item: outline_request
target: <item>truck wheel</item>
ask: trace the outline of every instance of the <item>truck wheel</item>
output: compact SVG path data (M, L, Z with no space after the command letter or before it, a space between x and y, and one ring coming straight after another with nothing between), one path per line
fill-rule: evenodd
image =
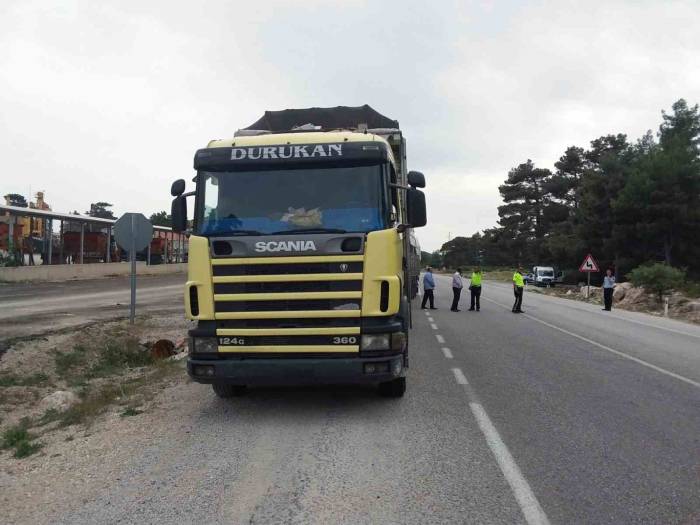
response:
M380 383L378 389L379 394L383 397L396 398L403 397L406 389L406 377L401 377L391 381Z
M246 385L234 385L219 383L212 384L212 388L215 394L220 398L224 398L239 397L244 395L246 391Z

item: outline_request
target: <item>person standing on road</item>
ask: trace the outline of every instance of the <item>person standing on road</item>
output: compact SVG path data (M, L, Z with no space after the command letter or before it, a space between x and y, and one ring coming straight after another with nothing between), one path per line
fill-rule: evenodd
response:
M425 309L428 300L430 304L430 309L436 309L434 306L434 293L435 283L434 278L431 267L427 267L426 272L423 279L423 289L424 293L423 298L421 305L421 309Z
M453 300L451 308L451 311L455 312L459 312L458 305L463 285L462 277L461 272L461 268L457 268L455 274L454 272L452 282L453 296Z
M613 293L616 282L615 276L613 274L612 269L608 268L605 275L603 284L604 300L604 311L611 311L612 307L613 297Z
M475 267L471 276L469 289L471 293L470 311L480 311L480 299L482 283L482 275L480 267Z
M513 285L515 300L512 311L514 313L523 313L522 308L522 303L524 287L524 282L522 274L522 267L518 267L513 276Z

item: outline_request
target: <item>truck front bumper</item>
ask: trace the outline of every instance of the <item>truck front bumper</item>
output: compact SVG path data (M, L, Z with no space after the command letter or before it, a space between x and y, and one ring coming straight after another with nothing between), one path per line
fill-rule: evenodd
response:
M255 386L325 384L373 384L392 380L405 375L404 354L399 354L377 357L318 358L257 358L229 359L204 359L188 358L187 365L188 374L196 382L207 384L218 383Z

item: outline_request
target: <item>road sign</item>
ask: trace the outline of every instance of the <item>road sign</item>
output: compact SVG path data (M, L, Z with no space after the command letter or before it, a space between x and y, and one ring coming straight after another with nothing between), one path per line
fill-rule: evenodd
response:
M580 267L578 271L585 272L600 272L598 265L592 255L588 254L585 258Z
M123 249L131 252L132 248L139 251L147 247L151 240L153 235L153 226L143 214L139 213L124 213L115 223L113 227L113 236L118 245ZM132 240L134 245L132 247Z
M592 272L599 272L599 268L597 263L591 254L589 253L585 258L580 267L578 271L587 273L587 288L586 299L590 301L590 276Z
M113 227L113 235L118 245L123 249L128 250L131 264L131 290L130 313L130 323L134 324L136 297L136 252L150 246L150 243L153 236L153 226L143 214L137 213L126 213L116 221Z

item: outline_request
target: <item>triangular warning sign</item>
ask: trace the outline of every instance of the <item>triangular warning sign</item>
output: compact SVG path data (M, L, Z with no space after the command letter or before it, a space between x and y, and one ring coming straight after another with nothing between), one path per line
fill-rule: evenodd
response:
M578 271L585 272L599 272L599 268L597 263L591 254L588 254L583 261Z

